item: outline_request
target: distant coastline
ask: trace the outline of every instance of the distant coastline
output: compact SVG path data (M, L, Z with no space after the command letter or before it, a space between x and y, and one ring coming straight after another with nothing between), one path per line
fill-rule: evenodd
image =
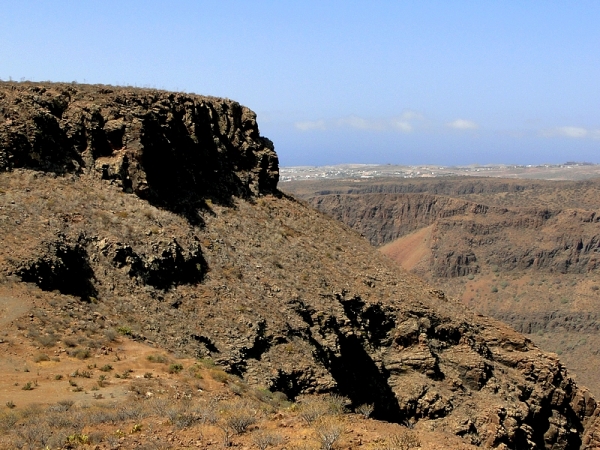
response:
M535 179L558 180L584 180L600 177L600 164L596 164L584 162L567 162L563 164L518 165L504 164L491 164L483 165L475 164L459 166L425 165L411 166L407 165L349 164L318 166L300 166L280 167L280 182L323 179L365 179L386 177L415 178L465 176Z

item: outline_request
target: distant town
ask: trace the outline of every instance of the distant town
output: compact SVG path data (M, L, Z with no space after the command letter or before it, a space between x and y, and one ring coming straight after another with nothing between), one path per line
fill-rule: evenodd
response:
M325 166L304 166L280 167L280 182L323 179L362 179L384 177L417 178L430 177L469 176L544 179L567 180L580 180L600 177L600 164L581 162L567 162L563 164L520 165L484 165L452 166L428 165L412 166L394 165L348 164Z

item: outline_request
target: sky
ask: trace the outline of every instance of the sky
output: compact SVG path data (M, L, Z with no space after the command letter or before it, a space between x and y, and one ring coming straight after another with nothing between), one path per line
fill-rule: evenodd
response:
M600 163L600 2L595 0L561 1L504 0L442 1L324 0L168 1L3 1L0 16L0 78L6 80L59 81L149 87L230 98L256 111L261 134L273 140L282 166L341 164L345 163L462 165L467 164L536 164L575 161Z

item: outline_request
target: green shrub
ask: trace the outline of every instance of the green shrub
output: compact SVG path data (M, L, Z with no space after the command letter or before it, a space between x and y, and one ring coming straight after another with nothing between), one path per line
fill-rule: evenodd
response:
M147 356L147 360L154 363L166 363L169 361L168 360L165 356L158 354L156 355L149 355Z
M79 348L70 352L69 355L78 359L85 359L90 358L91 354L89 349Z
M126 326L120 326L117 328L117 332L123 335L129 336L132 335L132 330L130 327Z
M182 371L183 369L183 365L174 363L169 366L169 368L168 372L172 374L176 374Z

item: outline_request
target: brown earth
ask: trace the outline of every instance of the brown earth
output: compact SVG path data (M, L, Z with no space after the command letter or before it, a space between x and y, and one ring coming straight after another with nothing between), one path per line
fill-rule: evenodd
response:
M542 352L530 340L496 320L480 316L395 265L347 227L277 191L277 158L269 141L259 136L254 114L232 101L182 94L90 86L3 83L1 89L0 151L6 172L0 174L0 297L4 313L2 387L6 408L2 416L2 444L7 448L72 448L92 442L100 448L187 448L234 444L262 448L258 438L265 433L280 436L269 444L277 448L462 448L468 447L573 449L598 447L596 418L600 411L592 395L574 382L556 356ZM355 415L371 406L370 420Z

